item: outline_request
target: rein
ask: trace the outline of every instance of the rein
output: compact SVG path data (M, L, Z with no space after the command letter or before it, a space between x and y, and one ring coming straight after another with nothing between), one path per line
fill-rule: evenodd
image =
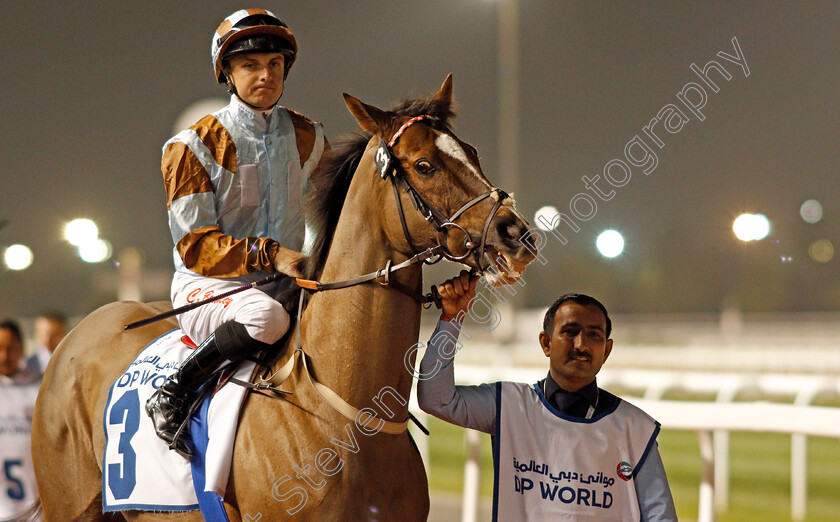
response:
M388 260L385 267L379 270L363 275L340 281L324 283L318 281L295 278L295 282L300 287L312 291L322 291L346 288L382 278L379 282L382 286L390 286L413 298L425 307L433 302L440 309L440 297L435 286L431 287L430 293L425 295L395 280L390 280L390 274L397 271L422 262L429 264L436 262L428 263L428 260L436 256L441 256L444 249L439 245L427 249L396 265L392 265L392 261Z
M433 264L439 261L444 247L437 245L417 254L403 262L393 266L390 259L384 268L373 272L346 280L327 283L300 278L293 278L296 285L301 288L313 291L320 291L344 288L368 282L380 278L385 278L379 283L383 286L390 286L400 291L414 299L427 308L434 302L437 308L441 308L440 296L435 286L431 287L430 293L425 295L395 280L390 280L390 274L396 271L413 265L422 262ZM262 279L244 285L229 291L146 318L125 325L123 330L130 330L166 319L204 305L241 292L276 281L287 276L281 273L277 272ZM437 260L431 262L427 260L439 255Z

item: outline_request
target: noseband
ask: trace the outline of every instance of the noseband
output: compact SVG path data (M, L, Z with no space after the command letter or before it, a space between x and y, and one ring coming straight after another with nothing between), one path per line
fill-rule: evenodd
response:
M416 253L418 251L410 237L398 188L398 182L402 184L415 209L436 229L437 250L441 253L437 260L426 263L433 264L443 257L455 261L461 261L474 254L479 271L483 274L484 268L482 260L485 250L487 234L492 220L503 204L509 199L509 195L501 189L495 188L472 199L463 205L448 218L416 190L408 180L393 150L394 145L409 126L426 119L438 120L431 115L419 115L406 121L387 143L381 139L377 148L374 161L382 179L390 179L396 200L401 224L406 240L411 250ZM467 230L454 222L468 210L488 197L492 197L496 202L487 217L483 229L480 242L476 244ZM462 255L455 255L441 241L441 237L445 237L449 229L459 229L465 236L464 246L467 251Z

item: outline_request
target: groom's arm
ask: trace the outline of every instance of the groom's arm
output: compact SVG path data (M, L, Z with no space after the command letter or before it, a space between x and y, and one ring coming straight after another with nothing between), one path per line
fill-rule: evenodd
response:
M456 425L491 434L495 434L496 410L496 384L483 384L476 386L456 386L454 382L454 357L455 345L460 329L460 324L451 321L441 320L432 336L420 365L420 375L417 387L419 404L422 410L429 414Z

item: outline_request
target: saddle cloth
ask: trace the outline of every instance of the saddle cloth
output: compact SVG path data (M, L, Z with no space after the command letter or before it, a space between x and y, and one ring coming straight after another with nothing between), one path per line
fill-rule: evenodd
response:
M246 391L244 387L227 384L206 400L191 423L190 431L196 455L189 461L167 447L156 435L151 420L145 412L145 403L155 390L161 386L169 375L175 372L192 349L181 341L184 332L177 328L157 338L144 349L111 386L104 414L104 423L106 442L103 460L103 511L140 510L167 511L190 511L209 506L220 510L229 475L238 414ZM248 381L254 368L254 362L244 362L233 376Z

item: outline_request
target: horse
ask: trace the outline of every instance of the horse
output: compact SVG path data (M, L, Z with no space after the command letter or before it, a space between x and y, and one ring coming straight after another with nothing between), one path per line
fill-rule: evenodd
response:
M311 198L306 206L307 219L316 229L304 276L334 283L372 272L381 275L371 282L310 293L299 324L300 350L291 334L269 363L272 372L291 367L282 386L291 394L248 393L241 409L224 507L230 520L273 520L294 516L304 520L426 520L429 508L428 486L422 458L406 429L412 373L420 327L423 262L411 262L426 248L482 272L496 284L511 283L536 256L526 240L529 224L515 209L512 198L490 184L480 167L476 150L452 132L452 79L450 74L433 96L406 100L390 110L377 109L345 93L345 103L361 128L336 143L311 178ZM150 512L133 510L102 514L103 415L109 387L146 344L178 325L173 319L125 332L122 325L172 308L169 303L116 302L101 307L82 320L59 346L45 375L33 419L32 448L40 499L46 520L202 520L200 512ZM351 413L339 411L323 397L331 393L350 405Z

